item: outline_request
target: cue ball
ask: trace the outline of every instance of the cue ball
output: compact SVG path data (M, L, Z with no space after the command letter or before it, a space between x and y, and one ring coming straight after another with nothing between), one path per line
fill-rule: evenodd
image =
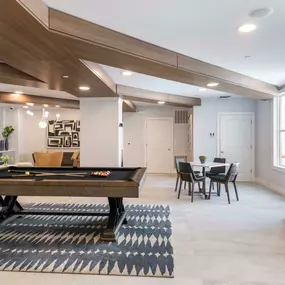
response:
M30 174L30 172L25 172L25 175L29 176Z

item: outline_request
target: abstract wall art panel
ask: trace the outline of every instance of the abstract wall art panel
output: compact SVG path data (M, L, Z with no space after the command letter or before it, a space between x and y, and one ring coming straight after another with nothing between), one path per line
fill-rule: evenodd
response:
M68 120L57 121L55 120L50 120L49 122L48 120L47 137L47 147L50 148L79 148L80 146L80 121Z

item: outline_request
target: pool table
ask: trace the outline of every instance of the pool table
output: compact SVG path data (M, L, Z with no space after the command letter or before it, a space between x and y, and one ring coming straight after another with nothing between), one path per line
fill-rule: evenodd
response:
M80 167L76 168L66 167L18 167L13 166L9 167L4 167L0 168L0 222L4 223L22 215L71 215L108 216L106 229L102 232L101 239L104 241L116 241L116 234L123 223L126 223L126 212L124 208L123 197L138 198L140 189L143 183L146 168L100 168ZM71 212L54 212L56 211L38 212L25 210L17 200L18 196L50 196L83 197L107 197L110 209L109 213ZM91 176L91 173L97 171L110 171L110 175L106 177Z

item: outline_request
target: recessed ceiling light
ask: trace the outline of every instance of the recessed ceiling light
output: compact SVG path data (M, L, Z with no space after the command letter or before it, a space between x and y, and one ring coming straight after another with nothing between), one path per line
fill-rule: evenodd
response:
M127 70L126 70L121 73L121 74L125 76L131 76L132 74L132 72Z
M162 105L166 103L163 101L158 101L157 103Z
M199 91L201 92L206 91L206 88L200 88Z
M27 106L23 106L23 108L27 109L29 107Z
M23 94L23 92L21 91L15 91L15 94Z
M26 105L30 106L34 106L34 103L26 103Z
M255 18L264 18L270 16L274 11L274 9L272 8L264 7L266 8L261 8L253 10L249 13L249 16Z
M248 33L254 31L257 27L256 25L252 24L245 24L243 25L239 27L238 26L238 31L241 33Z
M219 85L219 83L215 82L211 82L206 85L209 87L215 87Z
M48 106L48 104L43 104L43 107L47 108Z
M59 105L55 105L56 108L59 108L61 106Z
M69 76L67 75L63 75L64 80L65 79L69 78Z
M90 90L90 87L86 86L79 86L79 90L83 91L87 91Z
M259 79L259 77L258 76L254 76L255 79Z

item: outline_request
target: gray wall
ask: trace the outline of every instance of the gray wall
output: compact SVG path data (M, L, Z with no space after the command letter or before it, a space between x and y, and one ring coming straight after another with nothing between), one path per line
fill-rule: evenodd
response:
M273 169L273 101L257 101L256 106L256 182L257 182L272 189L273 190L285 195L285 173L279 170Z

